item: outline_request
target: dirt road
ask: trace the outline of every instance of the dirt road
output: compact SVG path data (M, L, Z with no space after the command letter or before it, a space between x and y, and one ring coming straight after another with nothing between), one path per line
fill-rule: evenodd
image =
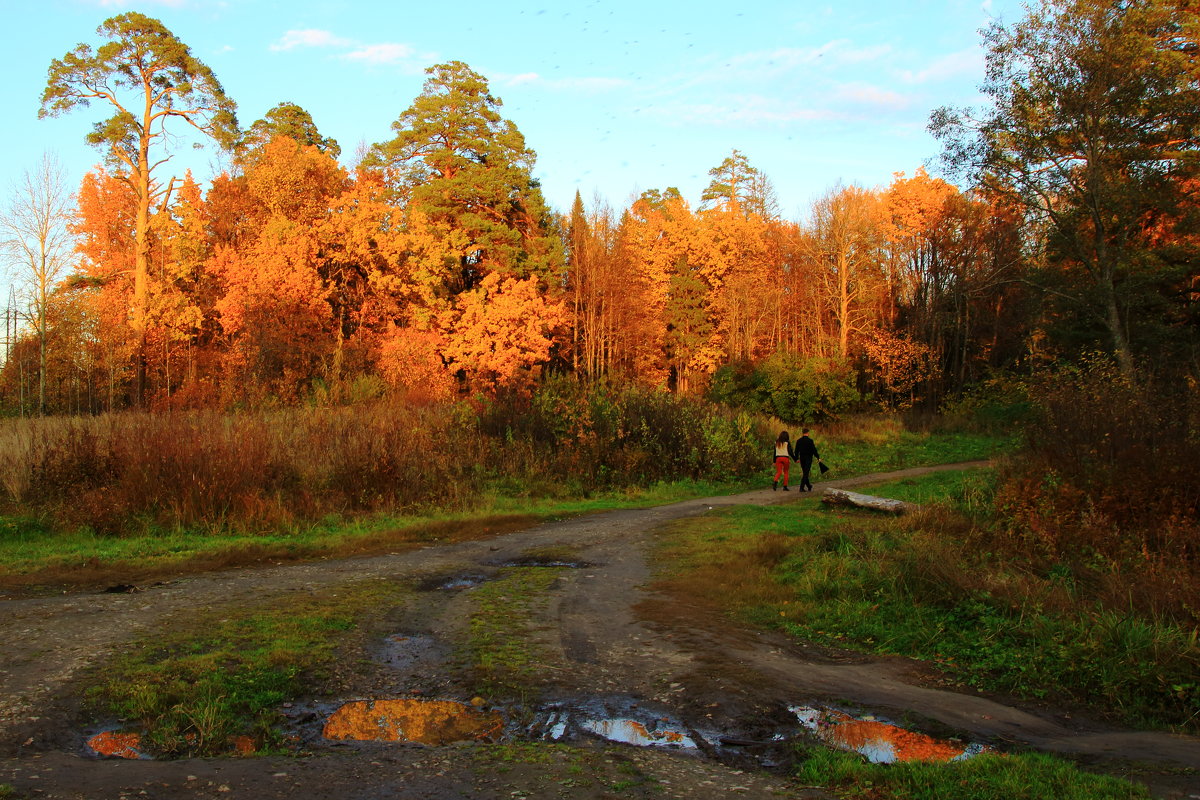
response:
M18 797L87 798L150 797L340 798L761 797L828 797L818 788L800 787L768 769L786 757L780 739L796 733L796 717L788 708L829 702L860 707L891 718L921 720L928 729L1001 746L1022 746L1095 760L1119 759L1152 764L1150 781L1160 796L1190 797L1189 773L1200 768L1200 739L1114 729L1061 713L935 688L923 666L907 660L841 656L807 650L775 636L737 628L694 609L677 608L651 591L647 552L655 531L666 523L730 504L778 504L806 496L767 490L733 496L698 499L651 509L608 512L549 524L491 539L390 555L188 576L132 594L86 594L0 601L0 783L14 786ZM404 611L399 632L423 645L422 657L379 672L344 699L396 697L417 688L428 695L456 691L444 656L463 626L472 585L534 552L570 547L577 561L562 572L532 626L547 655L546 676L528 707L519 711L523 726L572 745L531 753L512 746L465 744L441 747L371 743L331 744L314 737L311 756L167 761L103 760L85 757L76 694L80 676L128 643L200 611L274 602L371 577L410 581L428 590ZM599 738L596 719L625 720L685 733L688 746L630 748ZM823 484L847 487L929 471L924 468Z

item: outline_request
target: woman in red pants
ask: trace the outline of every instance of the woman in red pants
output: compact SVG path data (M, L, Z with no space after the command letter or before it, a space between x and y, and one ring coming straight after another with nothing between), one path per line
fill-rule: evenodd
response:
M775 477L772 490L777 490L781 474L783 479L783 490L788 491L790 462L796 459L790 441L788 432L785 430L780 432L775 443Z

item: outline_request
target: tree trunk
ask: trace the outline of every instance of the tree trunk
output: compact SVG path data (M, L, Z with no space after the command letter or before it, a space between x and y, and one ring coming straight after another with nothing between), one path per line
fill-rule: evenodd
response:
M898 500L856 493L841 489L830 488L825 490L822 502L832 505L843 505L868 509L885 513L898 514L908 513L920 509L919 505Z

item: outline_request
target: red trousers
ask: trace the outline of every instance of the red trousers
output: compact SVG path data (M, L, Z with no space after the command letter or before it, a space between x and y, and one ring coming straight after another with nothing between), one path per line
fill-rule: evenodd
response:
M782 473L783 485L788 486L789 467L791 460L788 456L778 456L775 460L775 481L778 482Z

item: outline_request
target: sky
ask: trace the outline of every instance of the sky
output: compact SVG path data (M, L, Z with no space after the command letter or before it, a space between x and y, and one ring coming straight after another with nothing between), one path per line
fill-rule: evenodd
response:
M294 0L5 0L8 36L0 57L5 158L0 164L0 189L8 198L14 183L48 151L60 160L72 188L103 156L84 141L92 125L110 114L98 103L56 118L37 119L48 66L79 43L102 44L95 28L110 16L134 10L159 19L214 72L238 107L239 122L246 128L279 102L295 102L309 111L322 134L337 139L349 165L359 147L391 139L391 125L421 91L427 66L459 59L488 79L492 93L503 101L502 114L515 123L538 156L534 172L551 207L566 212L578 190L590 208L598 197L619 210L641 191L675 186L694 205L711 178L708 173L736 148L773 182L784 217L804 220L811 202L838 184L878 187L935 160L940 148L926 130L931 110L944 105L979 105L984 63L979 30L995 17L1011 23L1021 14L1018 0L940 0L808 2L658 2L654 0L614 0L573 2ZM159 179L191 169L203 183L223 167L214 146L196 152L183 135Z

